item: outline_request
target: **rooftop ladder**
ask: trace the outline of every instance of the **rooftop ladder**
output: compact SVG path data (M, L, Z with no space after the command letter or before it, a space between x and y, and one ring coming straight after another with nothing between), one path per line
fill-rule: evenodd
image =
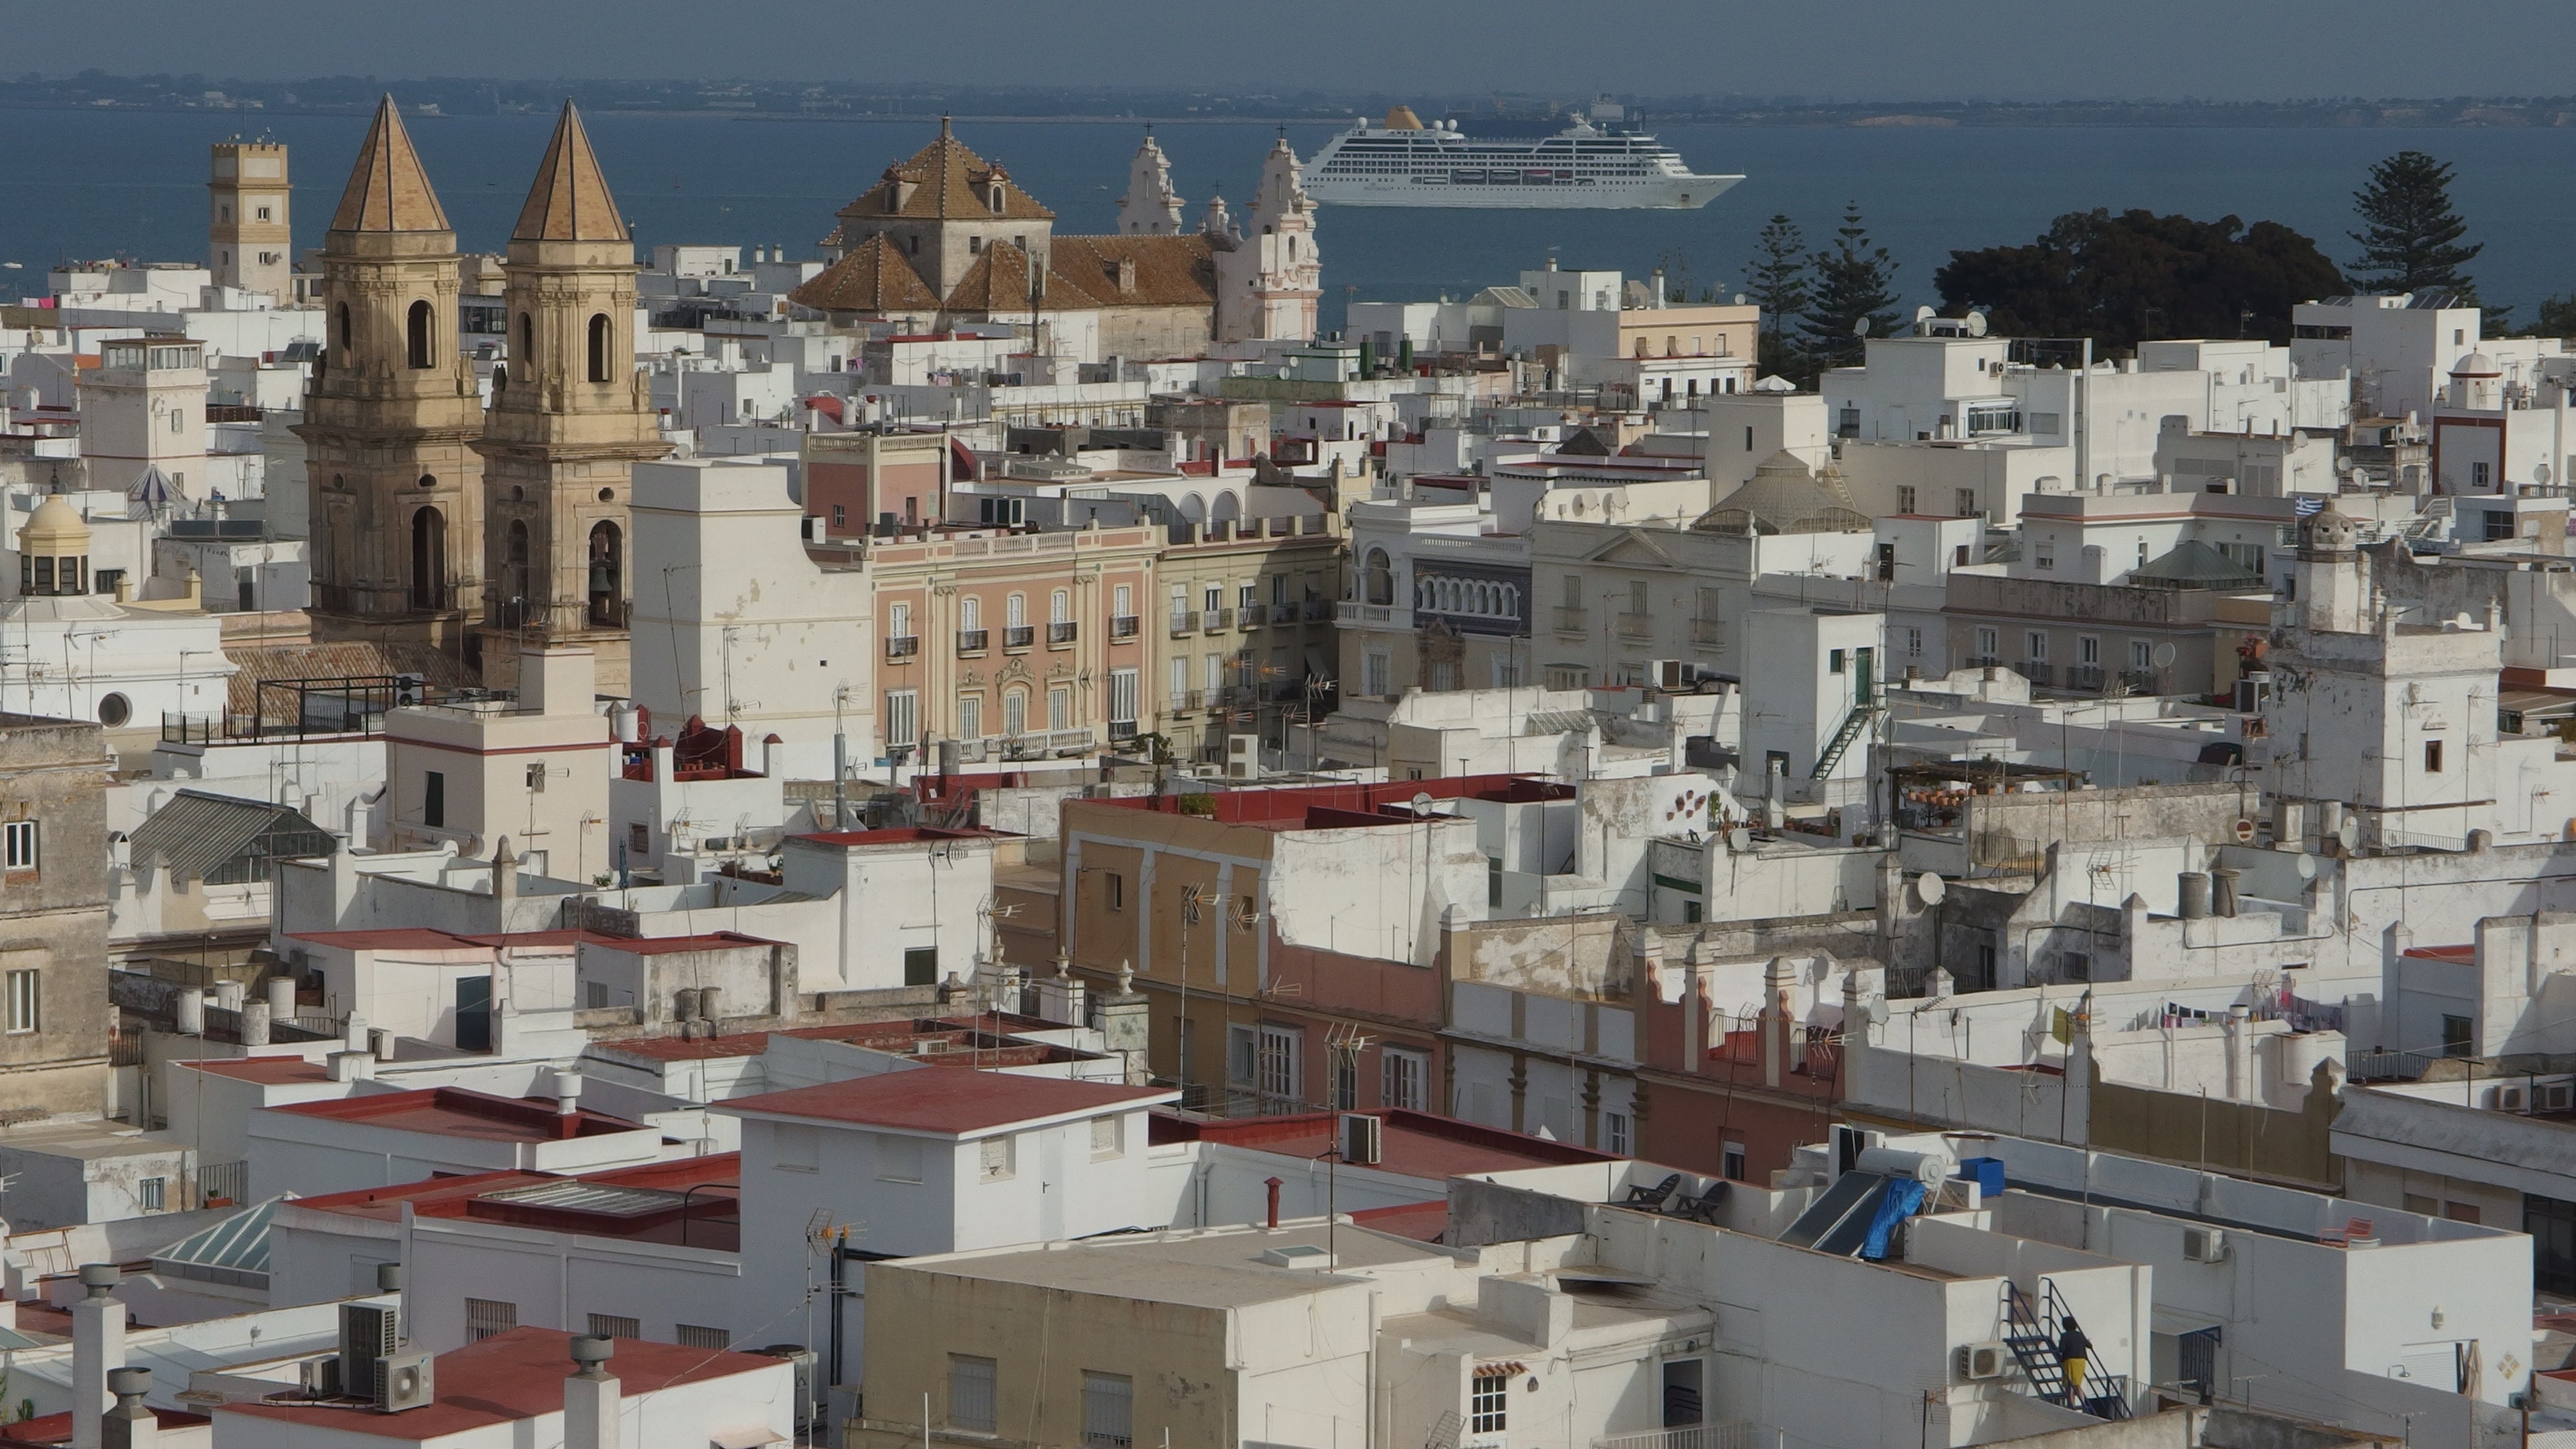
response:
M1810 778L1823 778L1832 770L1849 747L1868 729L1877 709L1872 704L1859 704L1851 710L1819 756Z

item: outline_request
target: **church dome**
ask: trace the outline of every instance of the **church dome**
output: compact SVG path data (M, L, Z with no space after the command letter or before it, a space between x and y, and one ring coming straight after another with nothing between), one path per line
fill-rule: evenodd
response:
M2451 376L2457 378L2483 377L2488 378L2500 376L2500 369L2484 352L2472 351L2457 362L2451 371Z
M2354 520L2330 504L2307 521L2308 546L2314 550L2340 552L2354 550L2358 536L2358 526Z
M85 555L90 551L92 533L80 514L59 494L47 496L33 512L20 534L19 549L20 553L52 556Z

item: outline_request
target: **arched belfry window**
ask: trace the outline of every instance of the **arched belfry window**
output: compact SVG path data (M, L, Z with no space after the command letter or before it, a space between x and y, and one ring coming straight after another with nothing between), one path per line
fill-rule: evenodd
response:
M433 333L435 313L430 301L420 300L412 303L407 315L407 342L408 364L412 369L427 369L434 365Z
M601 383L611 380L609 355L612 336L610 319L605 313L593 315L589 321L587 332L587 377L590 382Z

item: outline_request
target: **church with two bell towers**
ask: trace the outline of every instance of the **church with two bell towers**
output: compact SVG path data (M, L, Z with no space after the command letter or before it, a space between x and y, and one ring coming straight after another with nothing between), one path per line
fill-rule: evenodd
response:
M453 232L390 97L380 105L320 254L329 340L299 431L308 445L315 531L313 624L318 638L431 644L479 671L493 688L513 687L522 648L568 644L593 650L601 690L622 693L629 680L629 496L633 463L665 456L645 379L635 367L635 248L575 109L566 104L508 243L504 272L508 341L485 407L470 361L456 354L462 261Z

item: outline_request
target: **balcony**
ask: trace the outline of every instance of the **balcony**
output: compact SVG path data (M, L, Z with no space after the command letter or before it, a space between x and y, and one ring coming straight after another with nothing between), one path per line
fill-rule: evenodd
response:
M1239 627L1248 631L1263 627L1267 619L1267 610L1259 604L1242 606L1238 612Z
M1030 760L1071 757L1089 753L1095 746L1094 732L1087 728L1040 731L1005 736L999 742L999 755L1005 760Z
M2130 669L2122 674L2122 681L2129 692L2135 694L2155 694L2161 692L2160 670L2150 669Z
M1297 623L1300 617L1300 606L1294 603L1275 603L1270 606L1270 622L1274 625L1291 625Z
M1221 632L1234 626L1235 613L1234 609L1216 609L1203 612L1206 632L1212 633Z
M2052 665L2044 661L2024 661L2015 668L2035 687L2052 687L2054 676Z
M1025 625L1007 625L1004 631L1004 646L1006 651L1017 652L1026 651L1033 646L1035 635L1034 627Z
M2100 691L2104 686L2105 672L2101 666L2080 664L2069 667L2066 686L2073 690Z
M957 652L961 655L983 654L988 648L990 630L980 629L957 630L956 641Z
M890 637L886 640L886 655L889 660L901 660L918 657L920 641L917 636L906 635Z
M1140 617L1133 615L1112 616L1110 623L1110 637L1113 642L1133 640L1139 635Z
M1109 738L1113 743L1132 741L1138 734L1138 721L1132 720L1113 720L1109 722L1108 729Z
M1720 649L1727 643L1725 621L1713 618L1696 618L1691 620L1690 637L1693 644Z
M1170 633L1176 637L1196 632L1199 624L1199 615L1194 611L1175 611L1170 618Z
M1653 623L1651 614L1636 612L1622 612L1616 616L1616 630L1621 637L1629 639L1647 639L1653 636Z
M1317 598L1305 601L1303 608L1304 617L1307 622L1320 622L1334 618L1334 601Z
M1581 606L1561 606L1553 610L1556 630L1561 633L1582 634L1587 630L1588 610Z
M1052 649L1069 646L1076 642L1078 627L1075 621L1054 621L1047 624L1047 643Z
M1411 609L1391 605L1342 601L1336 607L1336 621L1343 626L1377 627L1409 631L1412 627Z

